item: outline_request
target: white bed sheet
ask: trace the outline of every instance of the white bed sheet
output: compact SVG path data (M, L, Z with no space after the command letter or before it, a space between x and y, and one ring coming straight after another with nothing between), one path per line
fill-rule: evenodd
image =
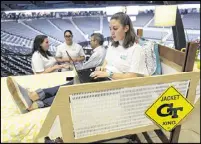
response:
M11 97L11 95L9 91L8 90L6 82L6 77L2 77L4 78L1 78L1 142L33 142L39 131L45 119L50 108L50 107L46 108L38 109L25 114L20 114L20 113L17 108ZM66 77L69 76L74 76L73 72L61 72L59 73L44 74L36 75L22 76L18 76L14 77L17 82L24 87L29 88L33 90L35 90L39 88L44 88L51 87L66 83Z

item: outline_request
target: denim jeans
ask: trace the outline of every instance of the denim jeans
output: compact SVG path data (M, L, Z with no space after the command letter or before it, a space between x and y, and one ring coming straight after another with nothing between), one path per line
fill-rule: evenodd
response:
M74 85L73 80L65 84L49 88L44 89L40 89L36 90L37 94L38 94L40 99L39 100L41 101L40 104L38 102L40 108L41 107L47 107L51 106L52 103L55 97L60 86L73 85L73 83Z

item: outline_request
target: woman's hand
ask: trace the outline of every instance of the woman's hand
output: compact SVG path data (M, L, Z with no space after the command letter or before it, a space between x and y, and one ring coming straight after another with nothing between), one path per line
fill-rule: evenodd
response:
M105 72L106 70L106 68L101 66L100 67L96 67L95 71L101 71Z
M78 58L72 58L73 62L78 62Z
M108 72L100 71L96 71L92 72L90 76L94 78L95 79L100 78L109 77L109 73Z
M55 65L54 64L53 69L58 70L64 68L64 65Z
M68 64L62 64L61 67L64 68L69 68L71 66Z

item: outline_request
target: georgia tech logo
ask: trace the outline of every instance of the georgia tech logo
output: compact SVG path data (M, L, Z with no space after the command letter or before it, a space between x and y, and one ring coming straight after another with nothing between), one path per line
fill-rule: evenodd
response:
M173 103L169 103L171 104L164 104L159 107L158 106L157 113L158 115L162 117L172 116L172 118L178 118L178 113L177 115L178 111L183 111L183 107L181 107L173 108ZM162 113L162 110L163 108L167 108L167 113Z

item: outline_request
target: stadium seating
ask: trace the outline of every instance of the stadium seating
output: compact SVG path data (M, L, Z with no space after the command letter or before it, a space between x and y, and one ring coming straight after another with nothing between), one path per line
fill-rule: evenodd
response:
M188 42L193 41L199 38L197 37L200 37L200 34L189 34L185 35L187 43ZM171 34L167 40L168 41L173 41L173 35Z
M41 34L36 32L37 31L34 31L27 27L22 24L15 21L9 21L5 22L1 22L1 30L5 31L6 32L10 33L14 35L20 36L25 38L32 39L36 37L34 36Z
M134 26L141 27L142 27L146 25L154 16L154 14L152 13L139 13L136 17L136 21L133 22L133 26L136 27Z
M185 14L182 20L183 20L184 28L187 29L192 29L199 30L200 28L200 13L187 13L189 14Z
M38 20L24 21L24 23L39 31L58 40L62 42L63 40L64 42L63 32L54 27L52 24L45 19L36 19Z
M30 48L32 48L33 44L34 37L33 39L28 39L21 36L14 35L7 32L1 31L1 41L11 43L14 45L18 45ZM49 43L51 48L52 46L54 50L54 47L56 47L61 43L58 43L58 42L51 39L49 39L50 43Z
M1 55L1 77L5 76L14 75L26 75L33 74L33 73L31 69L31 65L30 60L28 61L24 58L19 56L9 55Z
M64 31L67 30L71 30L73 34L74 35L73 40L78 43L81 42L85 41L85 39L80 33L76 28L75 30L75 28L69 19L51 19L50 21L60 29L62 30L60 31L62 31L60 35L63 37L63 42L64 40Z
M73 20L75 23L82 31L83 32L84 32L86 36L86 34L90 35L95 31L99 31L100 29L100 17L73 17Z
M143 37L147 39L160 40L166 35L167 35L167 32L156 31L148 30L144 30L143 33Z
M107 17L103 17L103 29L102 34L103 32L104 37L109 37L110 36L109 23L107 19Z

